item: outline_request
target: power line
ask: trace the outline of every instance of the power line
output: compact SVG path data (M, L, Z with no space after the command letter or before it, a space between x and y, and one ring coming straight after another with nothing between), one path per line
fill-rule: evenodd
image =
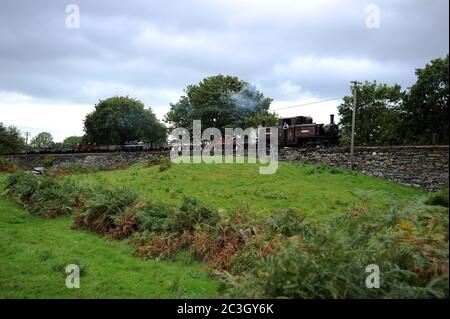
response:
M277 111L279 110L292 108L304 106L310 105L317 104L321 103L336 100L344 98L342 97L338 97L334 98L331 98L329 99L312 102L301 104L291 106L283 107L276 109L270 110L273 111Z

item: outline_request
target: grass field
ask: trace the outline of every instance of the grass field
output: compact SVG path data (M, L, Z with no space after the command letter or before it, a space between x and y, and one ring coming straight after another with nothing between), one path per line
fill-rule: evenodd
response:
M184 250L171 260L144 260L133 255L133 250L126 240L119 241L107 239L91 232L70 229L74 219L67 217L61 217L50 221L30 214L4 198L0 198L0 298L118 298L122 297L129 298L208 298L220 296L219 281L207 274L205 264L197 261ZM354 206L366 200L371 208L382 209L394 203L402 207L416 200L427 196L426 192L373 177L319 166L281 163L277 173L272 175L259 175L257 165L203 164L199 165L173 164L167 171L160 171L158 166L148 167L138 164L122 170L96 172L84 174L75 174L62 177L80 185L123 186L136 190L142 197L156 201L179 204L185 196L193 196L206 205L217 209L223 213L242 207L262 215L274 208L297 208L309 218L319 222L339 213L351 211ZM80 264L82 270L81 283L82 289L66 289L64 266L72 263ZM0 190L4 180L7 174L0 174Z
M72 175L65 177L82 185L125 186L134 189L148 198L160 202L179 203L185 195L197 198L204 204L220 211L232 210L246 206L251 210L263 213L274 208L297 208L311 218L323 218L347 210L353 205L361 201L361 196L370 196L373 207L384 207L392 203L407 203L413 198L423 196L425 192L381 179L351 172L338 170L322 166L280 163L276 174L268 175L260 175L256 164L176 164L166 171L160 172L157 166L145 168L138 163L125 170L108 171L89 174Z
M203 265L192 260L190 256L183 253L174 260L169 261L145 260L133 256L132 248L123 241L108 240L96 234L72 229L73 220L65 217L52 220L47 220L31 215L0 197L0 298L156 298L183 297L190 298L213 297L217 295L218 284L203 271ZM65 266L73 263L81 265L81 289L68 289L65 285Z

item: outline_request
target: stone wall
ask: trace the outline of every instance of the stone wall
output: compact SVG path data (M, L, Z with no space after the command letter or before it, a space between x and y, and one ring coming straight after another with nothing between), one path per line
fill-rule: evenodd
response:
M18 165L25 167L29 167L42 166L46 157L50 156L54 157L53 167L57 168L60 164L68 163L79 164L87 167L104 169L105 168L112 168L119 167L124 165L147 161L156 156L169 156L169 151L153 151L151 152L147 151L145 152L122 152L100 153L67 154L55 154L47 155L43 154L33 155L19 155L3 156L10 161Z
M409 146L407 147L359 147L355 149L354 160L354 169L368 175L377 176L408 185L435 191L438 187L449 187L449 146ZM123 165L146 161L155 156L169 156L169 151L163 152L130 152L108 153L76 154L50 155L55 157L54 165L57 166L63 163L75 163L94 168L113 168ZM313 163L322 163L344 168L349 168L349 148L292 149L281 149L279 153L279 160L298 162ZM43 161L47 155L14 155L16 156L4 156L11 161L22 166L42 166Z
M408 185L429 190L435 190L440 187L448 187L449 183L449 146L408 146L406 147L361 147L355 148L354 157L354 169L368 175L377 176ZM321 149L284 149L280 150L279 157L281 160L310 163L322 163L344 168L349 168L349 155L350 153L348 148L325 148Z

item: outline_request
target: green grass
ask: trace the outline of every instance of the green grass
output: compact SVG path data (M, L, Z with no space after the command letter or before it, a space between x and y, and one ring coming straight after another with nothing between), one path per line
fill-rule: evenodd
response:
M124 241L108 240L95 234L71 229L72 218L59 218L52 221L33 216L0 197L0 298L184 298L204 298L217 296L218 283L207 275L202 264L192 261L189 255L182 253L172 261L143 260L133 255L132 248ZM65 266L73 263L81 265L80 289L68 289L65 285Z
M258 170L259 166L252 164L177 164L161 173L158 166L146 168L138 164L122 170L73 175L66 177L82 185L120 185L134 189L145 197L159 202L180 203L184 196L196 197L204 204L222 211L245 207L257 212L263 213L273 208L298 208L309 217L319 219L348 210L354 205L361 202L361 197L370 194L372 208L385 207L392 203L405 204L415 197L423 196L425 192L381 179L351 172L325 168L311 165L280 163L277 173L270 175L261 175Z
M219 283L207 274L202 263L195 262L188 253L183 252L172 260L144 260L134 256L132 247L125 241L113 241L92 233L71 229L72 218L62 218L47 220L31 215L15 205L0 197L0 298L153 298L218 297ZM274 208L297 208L310 218L323 220L336 214L347 211L360 204L368 197L371 208L382 208L394 203L404 206L420 197L426 196L426 192L377 178L318 166L280 163L277 173L272 175L259 175L258 165L248 164L231 165L227 164L177 164L162 172L156 166L145 168L141 163L124 170L104 171L86 174L76 174L63 177L81 185L124 186L134 189L144 197L159 202L179 204L184 196L194 196L204 204L223 212L243 207L261 214L267 213ZM64 267L72 262L82 266L81 289L69 289L65 287ZM5 179L7 174L0 174L0 190Z

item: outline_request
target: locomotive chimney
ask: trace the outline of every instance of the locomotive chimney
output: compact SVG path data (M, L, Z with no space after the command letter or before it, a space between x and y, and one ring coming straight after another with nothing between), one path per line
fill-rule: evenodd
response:
M330 114L330 124L335 124L334 121L334 114Z

